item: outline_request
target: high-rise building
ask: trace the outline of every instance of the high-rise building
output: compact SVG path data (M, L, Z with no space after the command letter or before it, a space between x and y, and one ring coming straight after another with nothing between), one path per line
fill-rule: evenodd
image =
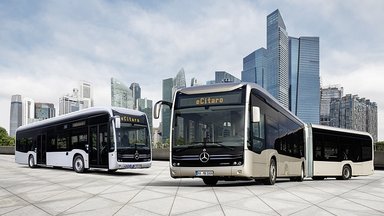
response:
M162 109L162 126L161 130L162 134L162 140L164 144L170 137L170 125L171 111L168 106L163 106ZM169 79L164 79L162 85L162 98L164 101L173 102L172 98L173 96L173 78L167 78Z
M54 104L50 103L35 103L35 113L34 118L39 121L42 120L50 118L55 117L55 111Z
M129 89L130 89L132 93L132 97L134 102L134 109L138 108L137 107L137 99L141 98L141 88L139 84L137 83L133 83L131 84Z
M83 108L83 103L79 98L79 90L75 88L74 87L72 95L68 94L69 95L65 95L59 99L59 115L61 115L77 111L81 109L82 106Z
M237 83L241 82L241 80L232 75L231 74L224 71L216 71L215 74L215 83Z
M173 80L173 90L172 94L173 93L179 89L184 88L186 87L186 83L185 72L183 68L177 73L177 74L175 78Z
M21 95L12 95L11 100L10 119L10 130L9 135L13 137L15 137L16 133L16 129L21 126L22 126L22 99Z
M94 106L93 97L93 93L91 83L84 81L83 80L80 84L80 93L79 97L83 102L83 106L84 110L86 108L92 107Z
M243 70L241 76L241 80L244 82L249 82L256 83L263 87L264 87L264 79L266 70L267 54L267 50L264 48L260 48L247 56L243 58Z
M173 97L174 93L179 89L187 87L186 86L185 72L183 68L178 72L178 73L175 78L171 78L165 79L163 80L162 89L162 97L164 101L174 102L173 101ZM166 143L168 139L169 141L170 135L170 124L171 112L170 110L167 106L163 106L162 111L162 127L161 129L162 133L162 137L163 143Z
M134 109L134 100L132 94L132 90L118 80L114 78L111 78L111 104L112 106L125 108Z
M26 98L23 98L23 115L22 113L23 118L22 125L26 125L34 122L35 112L35 103L33 99L24 97Z
M364 98L360 98L356 95L348 94L340 99L332 99L330 107L330 126L349 129L367 132L371 134L375 142L377 142L377 104L368 100Z
M153 131L153 108L153 104L152 100L148 100L147 98L141 99L143 98L138 98L137 101L137 109L142 112L146 113L148 119L149 127L151 131L150 130L151 135Z
M72 94L68 94L63 96L64 97L59 98L59 115L61 115L76 111L83 109L88 108L93 106L93 97L92 88L91 84L85 81L81 81L83 82L80 82L80 87L79 89L75 88L73 89Z
M285 25L279 10L276 10L267 16L267 71L265 75L265 87L268 92L287 108L289 108L289 80L288 57L288 36Z
M312 123L319 124L320 108L320 87L319 64L319 37L303 37L297 38L289 37L289 63L290 103L289 109L302 120L307 123Z
M320 124L330 126L330 106L332 99L340 99L343 95L343 87L339 87L335 85L336 86L330 86L323 88L320 89L320 115Z

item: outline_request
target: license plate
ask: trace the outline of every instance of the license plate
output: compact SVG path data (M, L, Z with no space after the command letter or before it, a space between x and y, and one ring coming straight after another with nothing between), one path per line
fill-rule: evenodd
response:
M198 170L196 171L195 172L195 176L212 176L214 175L214 171L212 170Z
M132 169L139 169L143 166L140 164L127 164L123 166L125 167L123 168Z

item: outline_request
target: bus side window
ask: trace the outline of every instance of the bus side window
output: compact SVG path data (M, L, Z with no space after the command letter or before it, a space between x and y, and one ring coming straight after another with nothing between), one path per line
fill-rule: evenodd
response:
M261 153L265 148L265 117L264 115L260 115L260 122L252 123L252 145L251 150L257 153Z

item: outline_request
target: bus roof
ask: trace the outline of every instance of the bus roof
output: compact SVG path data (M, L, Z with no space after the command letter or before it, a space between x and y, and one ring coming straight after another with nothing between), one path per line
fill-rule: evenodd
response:
M58 123L64 120L89 115L101 113L105 113L111 115L109 116L113 116L113 111L115 111L122 114L133 115L142 116L140 115L145 115L145 113L135 110L128 109L124 108L114 107L91 107L85 109L73 112L55 117L36 122L26 125L20 127L15 131L17 132L21 130L25 130L52 124Z
M355 130L340 128L328 126L323 125L311 124L312 128L325 130L339 132L353 134L362 135L371 137L371 139L373 139L371 135L367 132L364 132Z

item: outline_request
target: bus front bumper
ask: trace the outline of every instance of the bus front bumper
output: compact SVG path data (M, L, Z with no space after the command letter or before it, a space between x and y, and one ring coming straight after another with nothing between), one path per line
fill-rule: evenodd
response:
M181 178L208 177L239 178L249 178L249 176L245 171L244 167L242 166L234 166L212 167L177 167L171 166L170 169L170 173L172 178Z

